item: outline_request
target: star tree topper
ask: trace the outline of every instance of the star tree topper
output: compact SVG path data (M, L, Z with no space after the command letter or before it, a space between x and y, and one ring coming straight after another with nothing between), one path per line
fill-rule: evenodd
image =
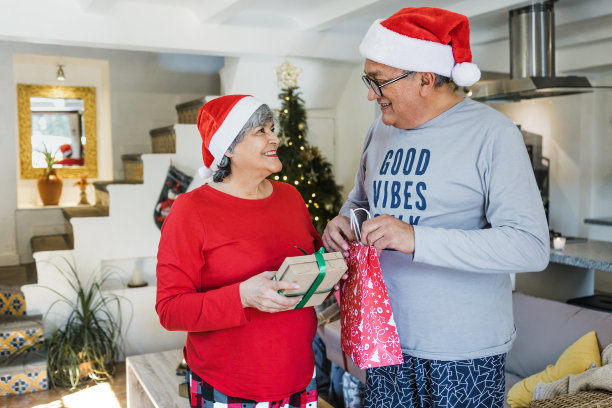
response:
M302 69L291 64L287 58L285 58L284 62L279 66L274 69L274 72L277 76L278 86L284 88L297 87L297 78L302 71Z

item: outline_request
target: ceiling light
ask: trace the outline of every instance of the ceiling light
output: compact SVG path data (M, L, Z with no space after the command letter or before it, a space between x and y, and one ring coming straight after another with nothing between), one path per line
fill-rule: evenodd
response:
M65 74L63 69L63 65L59 65L58 63L58 68L57 72L56 79L60 81L64 81L65 79Z

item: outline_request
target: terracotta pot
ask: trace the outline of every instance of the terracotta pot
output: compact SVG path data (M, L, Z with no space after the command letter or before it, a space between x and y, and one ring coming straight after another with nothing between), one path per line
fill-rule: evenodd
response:
M43 205L58 205L59 203L63 185L62 181L53 169L50 172L48 179L43 174L38 180L38 188L40 197Z

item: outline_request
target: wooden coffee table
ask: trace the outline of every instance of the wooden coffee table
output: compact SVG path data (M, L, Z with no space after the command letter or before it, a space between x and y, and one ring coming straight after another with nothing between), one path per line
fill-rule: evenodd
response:
M187 408L189 404L187 399L179 396L178 392L179 384L183 382L185 376L177 376L175 372L178 365L182 360L182 349L126 357L127 408ZM327 402L318 398L318 408L333 408Z
M183 382L184 376L176 376L176 368L183 358L181 349L126 357L126 380L127 402L128 408L185 408L189 406L188 399L179 396L179 384Z

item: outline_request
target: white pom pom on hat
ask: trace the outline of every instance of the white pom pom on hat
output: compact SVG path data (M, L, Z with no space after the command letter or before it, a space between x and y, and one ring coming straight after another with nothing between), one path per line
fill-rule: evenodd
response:
M475 64L467 62L463 62L455 65L451 72L451 77L456 84L460 86L470 86L474 84L479 80L481 76L481 72Z
M469 21L466 16L438 8L424 7L417 8L404 8L385 20L377 20L372 24L361 43L359 49L362 56L373 61L404 70L422 72L431 72L451 78L458 86L471 86L480 79L480 71L476 65L472 63L472 58L469 41Z
M212 167L214 162L220 160L251 116L263 103L251 95L226 95L214 99L201 106L197 121L197 126L202 138L202 151L204 166L198 169L198 173L202 178L206 179L212 176L213 172Z
M209 167L203 166L198 169L198 172L201 178L206 179L207 179L213 175L213 171Z

